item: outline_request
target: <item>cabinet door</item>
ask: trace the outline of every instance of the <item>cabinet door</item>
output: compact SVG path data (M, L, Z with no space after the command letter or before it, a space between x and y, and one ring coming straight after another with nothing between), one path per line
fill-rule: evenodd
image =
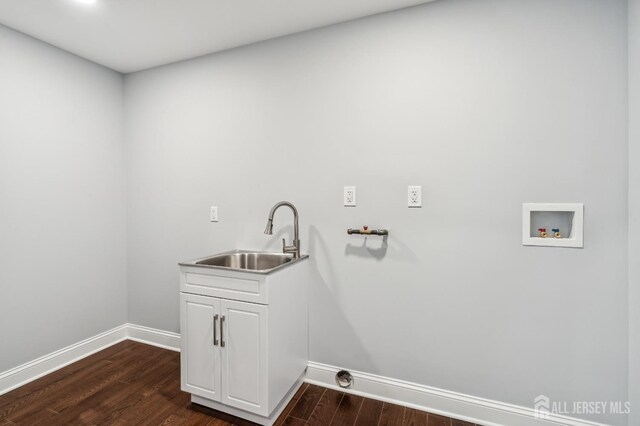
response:
M222 347L222 403L251 412L263 415L268 415L267 398L267 307L263 305L227 300L222 299L221 304L223 317L224 347Z
M221 314L220 299L189 294L181 293L181 386L184 391L216 401L220 401L221 378L220 371L220 318Z

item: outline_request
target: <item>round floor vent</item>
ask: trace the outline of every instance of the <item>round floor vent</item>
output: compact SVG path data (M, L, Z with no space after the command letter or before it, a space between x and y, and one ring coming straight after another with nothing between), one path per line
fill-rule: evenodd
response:
M353 382L353 378L351 374L347 371L345 370L341 370L335 375L336 382L340 387L345 388L349 388L351 387Z

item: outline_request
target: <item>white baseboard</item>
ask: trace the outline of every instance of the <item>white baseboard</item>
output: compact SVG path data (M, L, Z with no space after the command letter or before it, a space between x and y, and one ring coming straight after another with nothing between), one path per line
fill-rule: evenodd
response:
M341 368L309 361L307 371L306 382L343 391L349 393L430 412L441 415L487 426L543 426L558 425L581 426L606 426L599 423L549 413L548 419L540 419L535 417L535 413L533 409L449 391L361 372L350 370L353 380L351 389L344 389L337 386L335 380L335 375Z
M127 324L127 337L131 340L152 345L155 346L174 351L180 351L180 334L142 326L133 324Z
M606 426L598 423L549 413L549 419L537 419L533 409L435 388L357 371L350 371L354 379L352 389L340 389L335 382L335 375L341 368L309 361L305 381L310 383L396 404L418 409L487 426L544 426L557 425L580 426ZM180 351L180 334L132 324L124 324L117 327L4 372L0 372L0 395L32 381L92 354L127 339L175 351Z
M79 360L124 340L128 339L175 351L180 351L180 335L178 334L132 324L124 324L115 328L61 349L11 369L0 373L0 395L1 395Z
M120 326L79 342L36 359L9 370L0 373L0 395L1 395L72 363L124 340L127 338L127 323Z

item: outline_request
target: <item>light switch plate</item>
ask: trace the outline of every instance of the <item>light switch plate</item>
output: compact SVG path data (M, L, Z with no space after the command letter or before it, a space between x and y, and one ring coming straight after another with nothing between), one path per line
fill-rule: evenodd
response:
M345 186L344 189L344 206L351 207L355 207L356 205L356 187L354 186Z
M409 207L422 207L422 191L421 186L408 186L408 198L407 202Z
M211 206L210 211L210 221L213 222L218 222L218 207L216 206Z

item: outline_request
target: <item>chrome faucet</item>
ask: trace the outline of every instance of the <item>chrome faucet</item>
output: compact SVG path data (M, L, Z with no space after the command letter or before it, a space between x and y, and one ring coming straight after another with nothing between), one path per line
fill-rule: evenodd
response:
M267 225L264 233L268 235L273 235L273 217L275 212L278 208L282 206L286 206L290 208L293 212L294 218L294 232L293 241L291 246L287 246L284 238L282 239L283 249L283 253L292 253L294 259L300 259L300 246L299 235L298 216L298 212L296 208L292 203L286 201L282 201L275 204L272 208L269 214L268 219Z

